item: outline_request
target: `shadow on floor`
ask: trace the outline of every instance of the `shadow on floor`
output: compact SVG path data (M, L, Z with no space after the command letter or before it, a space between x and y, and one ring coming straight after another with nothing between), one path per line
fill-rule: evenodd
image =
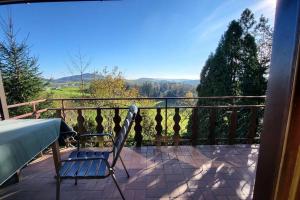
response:
M129 171L131 177L128 179L120 163L117 164L116 171L116 176L125 196L127 200L136 199L226 199L252 199L258 150L258 145L236 145L230 146L226 145L220 146L200 146L158 147L124 148L121 155ZM55 199L55 188L54 169L53 161L51 155L46 155L41 159L36 161L23 170L20 183L4 188L0 190L0 199L6 200L15 199ZM73 199L77 200L84 199L121 199L119 194L115 186L110 177L100 180L80 180L77 186L74 185L74 180L64 180L61 189L61 199ZM70 149L63 155L65 156L69 153Z

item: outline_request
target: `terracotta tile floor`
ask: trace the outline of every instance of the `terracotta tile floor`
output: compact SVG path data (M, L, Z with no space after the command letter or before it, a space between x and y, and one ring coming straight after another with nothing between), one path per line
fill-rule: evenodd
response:
M206 200L215 199L219 200L248 199L252 199L256 165L259 145L238 145L228 146L198 146L160 147L124 148L122 156L131 176L128 180L122 166L118 164L116 170L116 175L118 180L127 200L135 199L139 200L146 199L202 199ZM21 182L8 187L0 189L0 199L11 200L27 199L34 200L55 199L55 188L54 169L53 161L50 154L37 159L21 171ZM76 187L73 180L64 180L61 189L61 199L64 200L70 199L74 200L87 199L121 199L112 179L110 177L100 180L79 180L78 184ZM64 157L72 150L68 149L63 152Z

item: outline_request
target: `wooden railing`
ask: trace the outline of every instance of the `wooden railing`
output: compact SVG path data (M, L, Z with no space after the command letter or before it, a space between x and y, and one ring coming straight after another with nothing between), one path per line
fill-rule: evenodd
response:
M12 119L19 119L28 118L32 118L32 117L37 119L40 118L41 113L43 113L47 111L48 110L47 108L43 109L37 109L37 107L39 104L47 101L47 99L40 99L42 100L38 100L27 102L21 103L10 105L7 106L8 109L24 107L25 106L30 106L32 108L31 112L29 112L19 115L9 117Z
M173 144L177 145L181 143L204 144L218 144L255 143L259 142L258 128L261 124L264 104L246 105L238 105L245 100L259 100L264 103L265 96L225 96L221 97L169 97L165 98L161 97L149 98L71 98L49 99L49 101L56 102L61 106L54 108L49 108L48 111L55 111L57 117L60 117L68 121L68 116L71 111L73 116L76 115L76 127L79 133L84 133L90 129L85 124L88 113L94 113L95 128L97 132L110 131L117 133L121 129L120 124L125 112L129 104L134 103L142 105L142 101L149 100L157 102L158 106L138 106L139 110L135 121L133 137L132 139L136 146L140 146L143 144L153 144L153 141L156 145L169 144ZM228 116L228 125L226 137L217 134L218 122L218 113L221 111ZM249 115L247 125L245 128L247 133L242 136L237 134L239 126L239 113L246 110ZM202 110L209 113L209 117L206 138L201 133L201 128L203 120L200 115ZM149 126L147 130L143 121L150 117L155 122L152 126L152 131L156 132L150 137L146 137L149 133ZM217 105L197 105L197 101L203 99L219 104ZM104 113L109 111L110 113L105 116L110 116L110 128L105 127L104 122L105 118ZM177 105L174 101L190 101L188 105ZM126 101L128 105L122 107L119 101ZM222 100L224 105L219 105ZM111 104L106 102L115 102ZM188 121L191 125L188 127ZM106 104L109 106L104 106Z
M160 97L148 98L144 97L140 98L69 98L45 99L24 103L9 105L8 108L13 108L23 106L32 106L32 112L12 117L16 119L27 118L40 118L41 113L47 113L47 116L58 117L66 120L68 124L73 125L80 134L89 131L103 132L104 131L113 132L117 134L121 128L120 124L129 105L133 103L138 104L139 109L135 120L135 124L131 134L132 136L129 140L137 146L145 144L153 144L160 145L164 144L173 145L177 145L182 143L201 144L227 144L246 143L250 144L259 142L259 130L261 128L265 96L224 96L220 97ZM46 101L51 103L52 107L43 109L37 110L37 105ZM220 127L219 121L220 115L224 116L226 123L226 127ZM246 113L248 117L240 125L240 112ZM156 106L144 106L143 101L151 101ZM92 123L91 118L95 126L91 128L88 123ZM250 101L259 102L259 104L251 104ZM205 104L199 102L203 100ZM243 131L239 130L242 126ZM248 102L247 104L242 104Z

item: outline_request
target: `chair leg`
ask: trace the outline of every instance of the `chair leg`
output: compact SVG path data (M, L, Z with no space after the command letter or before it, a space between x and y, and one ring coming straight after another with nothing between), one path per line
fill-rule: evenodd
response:
M75 175L75 183L73 184L77 185L77 173L79 172L76 172Z
M60 181L61 183L60 178L57 177L56 180L56 200L59 200L60 198Z
M123 200L125 200L125 198L118 184L114 173L111 173L112 178L114 182L117 187L120 194Z
M130 177L129 173L128 172L122 159L120 155L120 160L123 166L123 168L124 168L128 178Z

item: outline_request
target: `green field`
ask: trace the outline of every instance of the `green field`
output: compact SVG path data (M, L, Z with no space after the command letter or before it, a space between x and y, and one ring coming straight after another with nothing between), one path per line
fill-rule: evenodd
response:
M143 119L141 123L142 129L143 140L154 141L156 133L155 126L157 125L155 119L157 112L155 108L158 106L163 106L164 102L154 101L149 102L138 101L133 102L139 107L152 107L155 109L146 110L142 110L141 113ZM63 88L48 89L48 94L50 94L51 98L75 98L82 97L79 87L61 87ZM95 119L97 114L95 110L83 110L83 116L85 120L84 125L87 131L96 131L97 124ZM103 121L102 125L103 125L106 132L110 132L113 130L114 126L113 118L114 114L114 110L103 110L102 113ZM188 119L191 114L191 109L180 109L180 114L181 118L180 125L180 135L184 136L188 135L187 131ZM175 110L173 109L168 109L167 120L167 125L168 129L167 134L168 136L172 137L174 133L173 129L174 123L173 116L174 118ZM75 110L73 111L65 111L67 123L72 126L76 129L77 125L77 111ZM87 103L82 104L78 102L65 101L65 107L92 106L97 106L96 102ZM162 135L165 135L165 109L161 109L161 114L163 119L161 123L162 127ZM129 101L123 101L119 103L114 103L116 106L125 107L133 103ZM128 139L132 142L134 139L134 130L132 129ZM52 107L61 107L61 101L57 101L52 104ZM120 113L121 118L124 119L126 115L126 110L121 110ZM89 96L88 94L84 94L85 98Z
M51 88L47 89L47 93L54 98L77 98L82 96L81 92L80 91L79 87L64 87L60 88ZM84 93L84 96L90 96L86 93Z

